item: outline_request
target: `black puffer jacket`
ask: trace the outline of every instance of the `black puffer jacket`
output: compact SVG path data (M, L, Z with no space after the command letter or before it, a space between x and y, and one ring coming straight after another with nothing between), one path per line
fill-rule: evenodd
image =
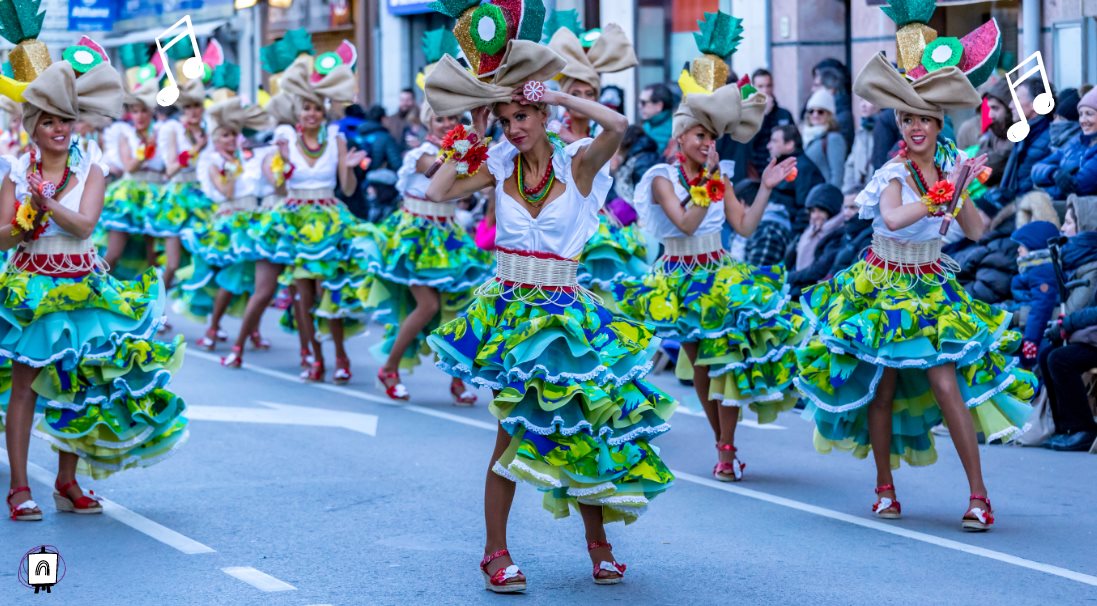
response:
M816 246L814 260L812 264L800 270L791 271L788 276L788 280L793 296L797 298L801 290L830 277L830 272L838 255L844 248L845 233L843 229L836 229L823 237Z
M957 278L972 297L986 303L997 304L1011 299L1011 278L1018 273L1017 260L1017 252L1018 244L1010 238L1015 228L1015 207L1012 203L1001 210L995 217L982 239L974 243L969 240L963 240L946 248L946 252L960 265L961 270Z
M872 243L872 220L853 218L845 224L840 242L840 246L836 252L828 275L834 275L859 261L863 252Z

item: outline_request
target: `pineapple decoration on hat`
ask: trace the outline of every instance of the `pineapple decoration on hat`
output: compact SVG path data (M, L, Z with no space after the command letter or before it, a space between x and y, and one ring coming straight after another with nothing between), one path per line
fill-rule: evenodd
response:
M460 52L457 39L448 28L440 28L435 30L430 30L424 33L422 41L422 49L426 60L426 64L416 77L416 84L420 89L425 91L426 79L445 55L456 56ZM424 126L428 127L435 114L428 101L424 98L420 108L420 121Z

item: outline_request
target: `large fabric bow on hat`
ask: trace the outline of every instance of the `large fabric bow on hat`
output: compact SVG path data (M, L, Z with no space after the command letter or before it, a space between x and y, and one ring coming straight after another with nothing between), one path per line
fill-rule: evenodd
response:
M206 112L206 117L211 121L215 128L225 128L239 133L246 129L255 130L261 130L271 127L273 120L269 114L257 105L244 106L242 100L238 97L233 97L211 106Z
M673 133L675 138L696 125L700 125L718 137L728 133L737 142L748 143L760 129L764 118L766 102L765 96L756 92L743 101L739 87L727 84L710 94L696 93L689 94L682 102L673 116Z
M912 82L896 70L882 53L873 57L857 76L853 89L856 94L879 107L920 115L930 116L942 121L946 111L976 107L981 104L981 97L961 70L951 66L936 70Z
M190 105L203 104L206 96L206 89L201 79L189 79L180 86L180 94L175 104L179 107L186 107Z
M120 77L116 70L107 63L96 65L78 78L71 65L66 61L60 61L45 69L23 92L24 100L23 126L27 133L33 133L41 114L46 113L70 120L120 117L123 109L122 104L123 89Z
M151 111L157 107L156 95L160 90L158 82L154 77L139 83L133 91L126 91L123 86L123 102L127 105L143 105Z
M563 77L562 89L566 92L573 82L578 81L586 83L593 87L596 92L601 90L601 74L619 72L637 65L638 61L633 48L624 31L619 25L611 23L607 25L589 50L584 49L580 41L574 32L566 28L558 29L553 35L548 46L568 62L560 72Z
M484 106L511 101L514 89L528 81L543 81L555 77L565 65L565 60L552 50L537 43L525 40L510 40L501 64L490 82L483 82L461 66L451 55L445 55L426 79L425 96L437 115L452 116Z
M309 101L323 108L327 101L335 103L352 103L355 97L356 85L353 70L346 65L338 65L317 82L310 81L313 61L311 57L301 56L282 74L279 84L282 91L294 98L299 107L300 102Z

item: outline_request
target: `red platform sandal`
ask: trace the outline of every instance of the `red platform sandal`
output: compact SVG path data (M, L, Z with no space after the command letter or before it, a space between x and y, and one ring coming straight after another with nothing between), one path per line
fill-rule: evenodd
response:
M713 473L714 479L724 482L738 482L742 480L746 465L740 461L736 457L730 462L718 462L714 468ZM735 453L737 450L732 444L717 444L716 448L719 451Z
M42 513L37 504L31 498L25 501L16 506L12 504L12 497L21 492L26 492L30 495L30 488L27 486L21 486L10 489L7 498L7 502L9 507L10 519L14 521L38 521L42 520Z
M526 591L527 586L525 577L516 564L500 568L492 575L488 574L487 567L490 563L502 557L510 556L508 549L501 549L489 555L485 555L480 564L485 583L485 589L497 593L513 593Z
M240 346L233 346L231 353L227 356L221 358L221 365L226 368L239 369L242 365L242 358L243 348Z
M410 395L408 391L401 381L398 371L387 372L382 368L377 375L377 386L384 391L389 398L396 401L406 401L410 399ZM395 381L390 385L388 382Z
M306 381L320 383L324 382L324 378L326 373L324 362L321 360L319 361L313 361L307 370L301 373L301 378Z
M981 506L970 507L962 519L962 526L963 530L971 532L981 532L989 530L994 523L995 519L992 510L991 504L987 496L970 495L970 500L975 500L983 502L986 506L985 511Z
M592 574L595 584L604 585L610 585L622 582L627 565L619 563L615 561L602 561L593 566L593 572ZM606 541L593 541L588 544L588 552L601 548L612 550L612 545Z
M217 329L211 328L206 331L204 336L199 338L195 343L196 347L209 351L215 351L216 343L219 341Z
M872 510L879 518L886 519L897 519L901 518L901 505L896 499L889 497L879 497L876 502L872 505ZM895 493L895 486L891 484L888 484L875 487L875 492L878 496L883 492L891 491Z
M455 406L470 407L474 405L477 401L477 397L475 393L465 385L461 379L454 378L451 382L450 389L450 393L453 399Z
M67 490L73 486L80 490L75 479L59 486L55 483L55 491L53 495L54 501L58 511L80 514L101 514L103 510L99 497L96 496L92 490L89 490L87 495L82 495L74 501L67 497Z
M263 337L258 330L249 335L254 349L261 350L269 350L271 347L271 342Z
M352 378L352 374L350 368L350 362L348 358L342 358L336 357L336 368L333 374L333 382L338 385L343 385L348 383Z

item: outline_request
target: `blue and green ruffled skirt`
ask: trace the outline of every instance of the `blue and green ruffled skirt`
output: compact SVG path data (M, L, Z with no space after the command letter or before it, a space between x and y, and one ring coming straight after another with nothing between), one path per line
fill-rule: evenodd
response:
M807 336L807 324L796 305L791 304L783 266L757 267L723 258L687 270L680 262L667 261L642 278L626 281L617 285L614 292L621 312L653 328L657 336L698 344L697 366L706 366L711 380L709 396L727 406L749 406L763 424L774 421L779 413L792 409L798 399L793 386L797 348ZM692 371L685 356L680 356L676 374L683 379L692 378Z
M179 237L184 229L200 227L211 220L216 210L214 203L204 194L196 181L172 181L160 187L160 195L154 198L146 213L147 221L147 234L159 237Z
M190 253L191 263L177 273L178 282L172 293L178 302L177 310L190 316L204 321L211 312L218 290L223 289L233 294L234 298L227 313L235 317L242 317L248 296L254 292L255 260L258 256L254 250L254 243L247 236L247 229L257 218L258 211L242 211L216 214L210 221L193 228L185 228L181 235L183 246Z
M669 396L643 379L650 368L657 341L646 327L612 314L585 295L557 292L548 295L492 282L484 296L478 296L461 316L435 330L427 340L439 357L437 365L451 375L497 392L489 410L513 439L493 470L510 480L530 482L544 492L544 507L560 518L580 504L602 506L605 521L633 522L651 500L670 486L674 477L649 441L670 429L668 421L676 405Z
M0 412L6 413L11 393L11 361L42 369L32 386L37 395L36 412L43 414L35 433L49 442L54 449L79 455L78 472L98 479L124 469L154 464L178 449L188 437L184 401L166 388L173 374L182 364L185 345L181 336L168 343L154 338L163 322L165 299L163 288L152 269L133 282L125 282L94 272L78 278L58 278L12 269L0 276L0 354L7 362L0 370Z
M636 224L625 227L621 227L603 213L599 213L599 228L585 246L581 254L578 275L579 283L603 296L607 305L615 303L610 295L616 285L626 280L642 278L650 269L647 246L641 232Z
M864 459L871 450L868 428L868 409L886 368L898 368L897 386L893 404L891 467L898 468L901 459L912 465L931 465L937 458L931 429L944 419L929 385L926 368L954 363L959 391L967 405L977 431L988 442L1016 435L1029 413L1036 382L1032 374L1018 367L1018 359L1012 356L1021 338L1008 328L1012 314L971 298L952 276L922 278L883 269L862 260L830 280L806 290L801 304L816 334L798 351L799 375L795 383L808 402L803 416L815 422L815 448L824 453L838 447ZM891 287L877 287L884 272L890 273Z
M151 224L150 213L157 203L162 194L163 186L149 181L127 177L123 177L113 182L107 187L100 221L97 227L103 231L117 231L133 234L151 234Z
M472 292L492 276L494 262L491 253L480 249L462 227L451 221L440 222L399 210L370 231L371 235L355 240L352 257L358 264L355 274L326 283L325 299L320 308L327 309L333 292L358 303L358 313L373 321L384 322L385 328L383 339L371 351L382 360L389 355L401 324L417 306L409 287L419 285L432 287L440 292L440 313L418 334L401 359L401 368L411 370L420 363L420 356L431 353L425 338L443 323L451 320L473 300Z

